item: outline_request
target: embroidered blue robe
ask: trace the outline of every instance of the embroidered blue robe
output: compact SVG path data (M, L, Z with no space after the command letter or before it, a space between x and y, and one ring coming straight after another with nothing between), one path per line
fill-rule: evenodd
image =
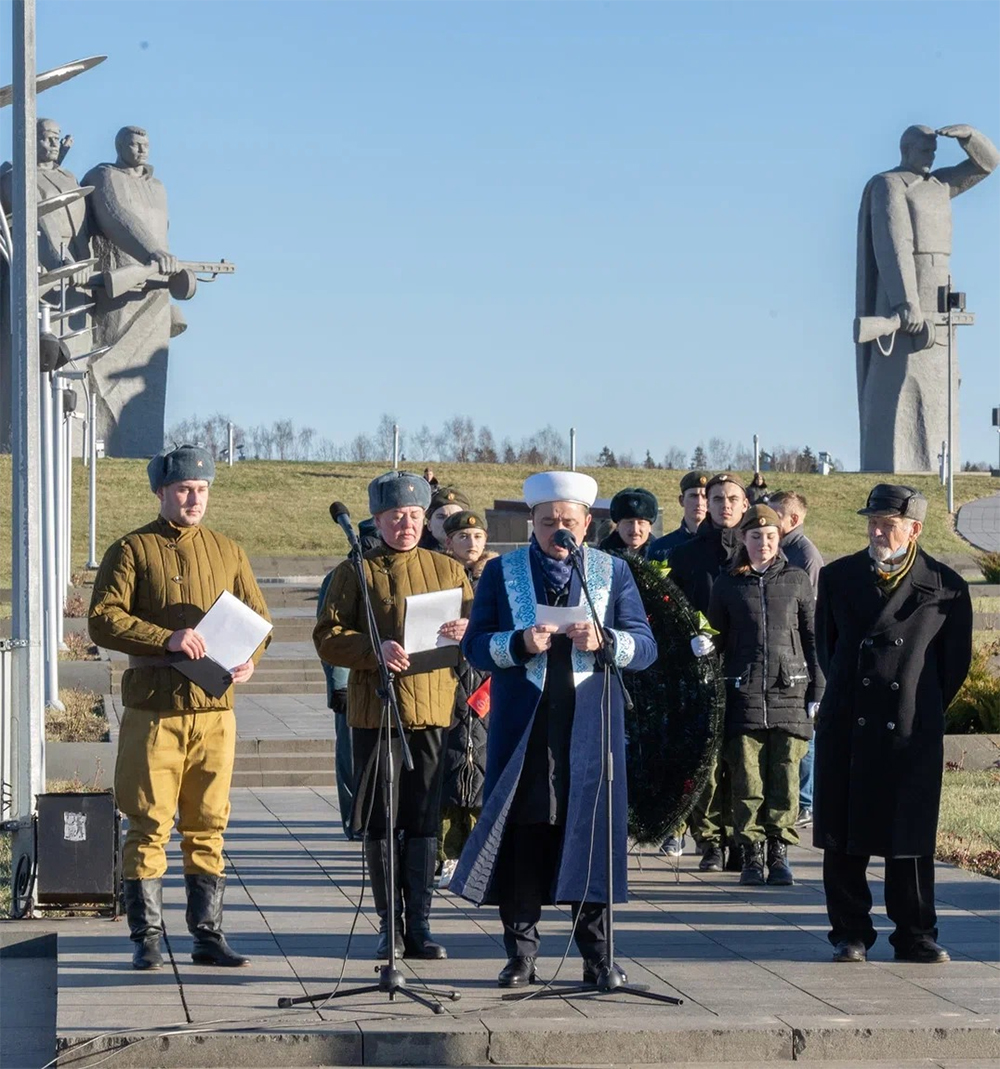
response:
M478 904L495 904L494 874L508 815L516 792L534 719L546 678L548 653L536 655L523 664L514 662L512 642L516 632L534 625L536 605L547 603L542 577L526 546L488 563L480 579L462 648L472 666L492 672L491 705L483 811L461 855L449 889ZM627 789L625 765L623 699L613 676L605 689L605 673L593 653L573 650L572 662L575 703L570 745L570 770L567 815L556 879L551 894L552 902L607 902L607 826L606 789L603 782L602 695L606 691L611 704L613 747L614 898L617 903L627 899ZM620 668L636 671L650 666L658 652L636 584L625 561L587 547L583 549L584 569L598 618L614 639L614 657ZM573 572L567 604L574 607L585 601L578 575Z

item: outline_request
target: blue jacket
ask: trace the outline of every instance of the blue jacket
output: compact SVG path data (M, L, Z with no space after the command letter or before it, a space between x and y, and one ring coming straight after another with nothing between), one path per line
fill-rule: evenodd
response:
M672 550L696 537L696 533L690 532L682 522L678 528L660 537L649 544L646 556L648 560L659 561L667 561Z
M479 581L462 652L473 666L492 672L491 715L482 816L468 840L451 883L451 890L478 904L497 902L492 884L509 808L516 792L536 709L545 684L548 654L539 654L519 664L514 657L514 633L534 625L536 605L546 601L542 579L525 546L489 563ZM568 812L552 901L606 901L606 796L602 781L601 700L605 679L594 653L573 651L575 699L571 740ZM635 582L625 561L587 547L583 548L584 569L599 618L614 640L614 657L621 669L642 670L655 661L657 650ZM625 901L627 894L627 791L625 765L623 701L616 682L610 684L614 780L614 901ZM574 573L569 590L568 605L579 605L583 599L579 579Z

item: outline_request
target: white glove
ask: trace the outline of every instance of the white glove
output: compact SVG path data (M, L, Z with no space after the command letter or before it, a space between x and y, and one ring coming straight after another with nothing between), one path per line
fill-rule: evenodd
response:
M708 635L700 632L691 639L691 645L692 653L697 657L703 657L713 652L715 648L712 638Z
M807 715L809 719L815 719L820 706L820 702L814 702L816 701L807 703Z

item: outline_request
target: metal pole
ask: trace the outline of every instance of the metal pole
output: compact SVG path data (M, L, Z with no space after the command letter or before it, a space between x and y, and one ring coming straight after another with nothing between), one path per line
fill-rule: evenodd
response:
M54 556L55 598L54 605L56 633L59 651L65 649L63 607L65 602L66 582L64 545L65 537L65 453L63 439L64 426L63 413L63 390L61 377L54 373L51 377L51 412L52 430L51 447L48 460L52 482L54 527Z
M12 347L11 401L12 405L12 620L14 707L12 728L16 737L17 767L12 776L14 788L11 813L24 826L33 810L35 795L44 789L45 777L43 660L44 652L41 558L39 420L40 396L44 386L39 373L37 219L37 186L35 176L37 153L36 111L35 0L14 0L12 7L13 80L13 168L12 172L13 250L11 276Z
M949 273L947 288L946 326L947 332L947 372L948 376L947 395L947 509L949 514L954 514L954 388L953 384L954 374L954 332L951 303L952 281Z
M570 447L569 467L572 472L576 470L576 428L571 426L569 435Z
M760 473L760 443L759 436L755 433L753 436L754 468L755 475Z
M232 422L228 422L228 466L232 468L234 461L234 427Z
M88 492L88 554L87 569L95 569L99 566L96 557L96 473L97 458L96 441L96 389L88 385L86 392L89 416L88 422L90 427L88 442L89 453Z
M393 424L393 469L397 471L399 467L400 441L399 428L397 424Z
M64 538L65 558L66 596L67 598L72 587L72 538L73 486L72 442L73 430L73 414L68 412L64 414L65 480L65 534ZM61 612L61 621L65 614Z
M41 560L44 589L45 652L44 658L45 704L58 708L58 656L59 644L57 619L59 602L56 539L55 494L53 472L53 400L51 382L53 375L45 374L41 394L41 412L42 524L43 535Z

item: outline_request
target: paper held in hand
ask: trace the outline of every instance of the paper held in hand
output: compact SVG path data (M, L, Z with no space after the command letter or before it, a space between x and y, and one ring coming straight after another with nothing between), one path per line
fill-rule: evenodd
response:
M438 633L442 624L460 618L462 614L462 588L446 590L408 596L405 600L405 611L403 645L406 652L410 657L410 666L405 675L458 665L459 643L453 639L443 637Z
M538 604L536 608L536 614L535 625L556 625L559 633L565 633L571 624L583 622L587 622L589 618L587 604L561 607Z
M231 670L250 660L255 651L273 629L270 623L228 591L223 591L195 629L205 641L206 655L198 660L181 656L172 666L196 683L214 697L220 697L231 684Z

